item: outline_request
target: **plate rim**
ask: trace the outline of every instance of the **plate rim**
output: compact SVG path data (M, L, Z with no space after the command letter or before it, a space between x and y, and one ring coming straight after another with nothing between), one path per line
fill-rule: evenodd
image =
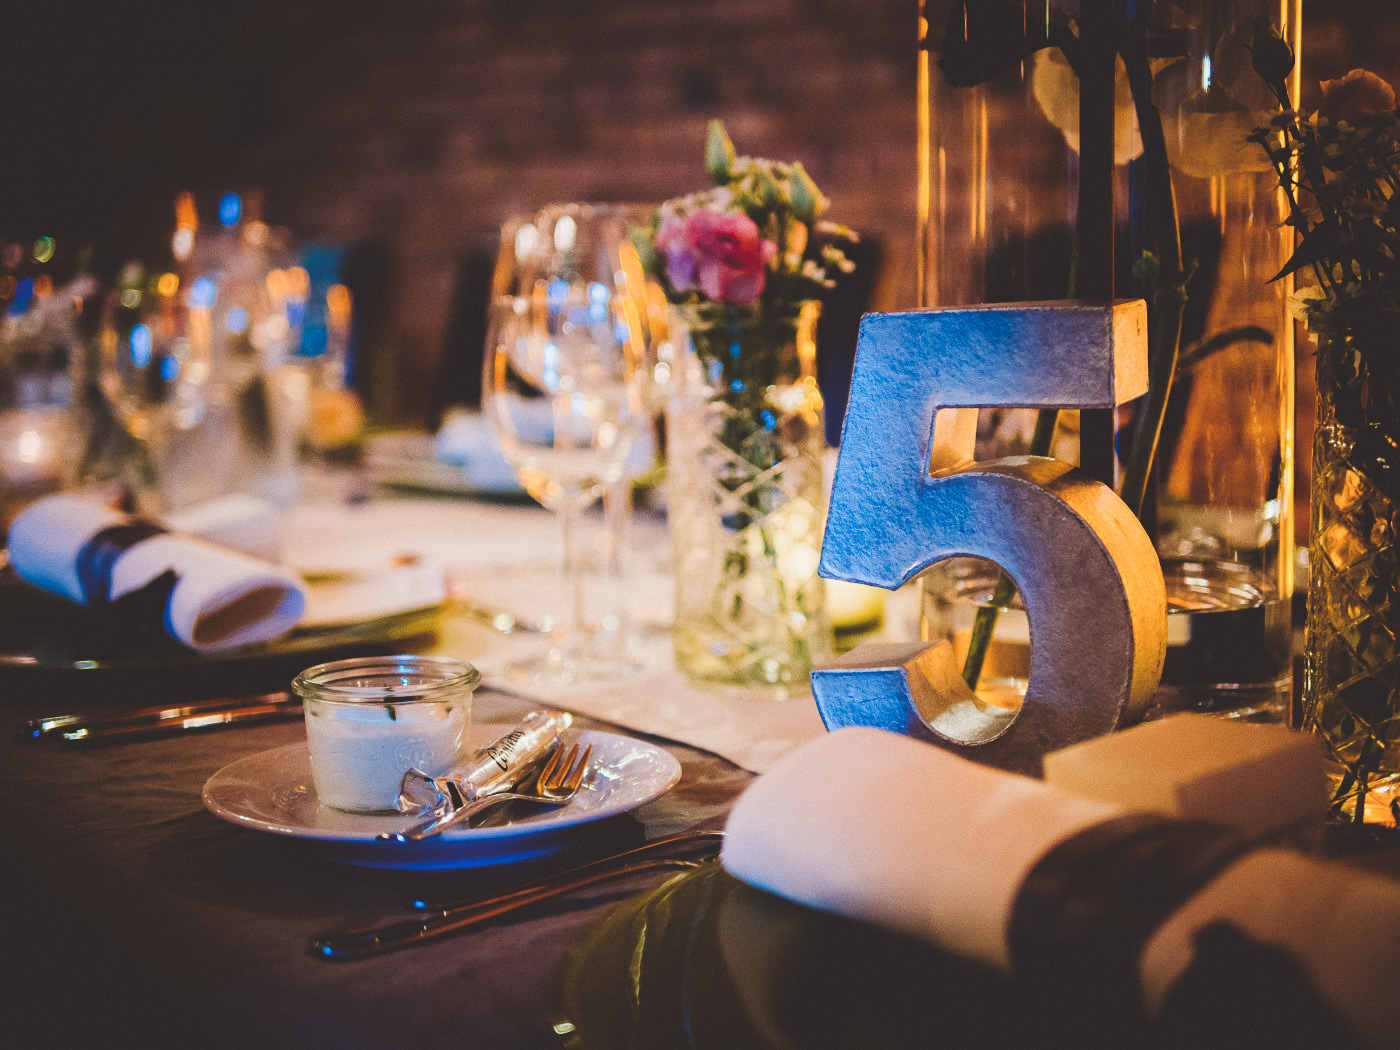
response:
M375 836L397 820L400 827L403 821L391 815L365 816L365 821L376 821L376 827L361 832L299 827L286 821L272 822L237 810L213 797L217 782L242 766L266 762L281 754L305 759L309 781L308 744L303 740L247 755L228 763L207 778L201 792L201 803L214 815L236 826L322 846L386 852L432 849L470 850L474 845L486 849L502 841L548 836L627 813L665 795L679 782L683 771L680 761L667 749L628 734L583 728L570 730L582 743L597 743L600 738L622 741L645 748L658 759L665 770L662 786L652 788L623 806L565 816L567 809L556 811L561 817L492 827L447 829L431 840L410 844L378 840ZM486 723L482 728L508 730L509 724ZM268 785L268 791L275 791L278 785Z

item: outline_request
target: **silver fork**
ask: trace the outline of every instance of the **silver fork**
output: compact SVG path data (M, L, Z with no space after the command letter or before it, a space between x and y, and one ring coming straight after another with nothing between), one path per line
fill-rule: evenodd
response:
M566 753L562 745L557 747L537 775L532 789L523 791L506 791L485 795L458 808L436 816L404 831L378 835L381 840L401 842L418 841L432 836L453 825L467 821L487 809L506 802L517 801L557 806L567 803L576 795L587 772L592 750L591 744L579 756L579 747L574 743Z

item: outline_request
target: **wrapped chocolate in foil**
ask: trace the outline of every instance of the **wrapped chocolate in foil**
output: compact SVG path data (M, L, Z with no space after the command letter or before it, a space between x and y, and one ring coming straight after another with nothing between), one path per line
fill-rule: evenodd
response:
M453 811L486 795L509 790L518 784L556 748L562 733L571 724L572 716L563 711L533 711L508 732L473 753L442 776L432 777L416 769L407 770L402 780L397 805L401 812L425 816Z

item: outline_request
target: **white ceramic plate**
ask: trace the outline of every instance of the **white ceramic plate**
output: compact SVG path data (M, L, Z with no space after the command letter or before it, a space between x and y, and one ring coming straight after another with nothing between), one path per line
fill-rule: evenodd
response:
M565 735L593 748L591 771L575 798L562 807L530 810L518 806L510 823L492 827L452 828L421 842L401 843L377 840L379 833L397 831L414 822L410 816L349 814L320 805L312 782L308 749L304 742L253 755L230 764L213 775L204 787L203 802L213 813L237 825L316 843L331 860L364 866L407 869L466 868L503 864L541 856L569 845L582 825L628 812L667 793L680 779L681 765L670 753L641 740L609 733L581 729ZM481 746L501 735L510 726L472 726L471 747Z
M417 561L407 564L386 566L361 572L312 567L300 569L308 584L306 610L299 625L302 630L325 629L440 607L449 597L445 571L439 564Z

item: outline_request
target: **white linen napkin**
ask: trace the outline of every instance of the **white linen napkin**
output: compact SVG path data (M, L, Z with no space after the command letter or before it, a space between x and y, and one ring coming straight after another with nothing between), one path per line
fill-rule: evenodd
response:
M739 798L727 824L722 860L728 871L752 885L817 909L863 920L1009 972L1018 970L1010 929L1027 878L1053 847L1126 816L1124 806L1069 794L1037 780L993 770L913 739L873 729L849 728L819 738L785 756ZM1400 881L1279 850L1246 848L1154 929L1137 959L1136 985L1149 1016L1154 1015L1199 952L1196 934L1223 921L1257 943L1282 948L1301 965L1317 994L1372 1046L1394 1046L1400 1016ZM1184 826L1165 817L1152 817L1164 825Z
M94 496L72 493L46 497L26 507L10 526L8 541L10 560L20 576L32 585L83 605L103 604L141 589L169 570L176 578L166 607L165 629L175 638L199 652L218 652L273 639L289 631L301 617L307 601L303 584L295 574L278 566L121 513Z

